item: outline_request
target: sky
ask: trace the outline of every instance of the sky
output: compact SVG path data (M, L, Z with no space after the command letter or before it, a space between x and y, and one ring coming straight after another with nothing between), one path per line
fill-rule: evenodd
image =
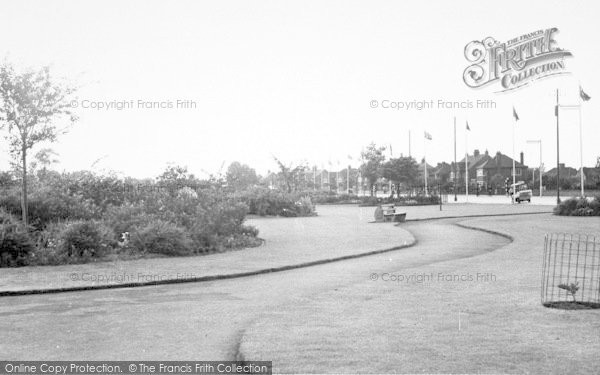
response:
M468 150L512 155L514 125L514 151L524 151L526 165L539 166L539 145L526 142L541 139L544 165L549 169L556 165L556 118L553 113L558 88L561 104L579 104L579 84L592 99L582 105L583 165L592 167L600 155L600 106L600 79L596 71L600 63L598 1L515 1L493 2L471 1L113 1L0 1L0 56L20 68L50 65L54 75L80 86L74 106L81 119L53 144L38 147L52 147L59 155L55 170L92 170L102 173L109 171L140 178L157 176L169 165L183 165L198 176L218 173L234 160L247 164L261 173L277 169L274 156L288 164L358 166L361 150L371 142L391 147L393 156L409 155L409 131L411 138L410 154L419 160L425 156L429 164L454 160L453 125L456 117L458 160ZM536 81L518 90L498 93L499 84L473 89L463 82L463 72L470 64L463 53L468 42L491 37L504 42L532 31L558 27L557 44L574 55L565 60L567 74ZM565 108L560 117L561 162L577 168L580 164L579 111ZM394 109L391 103L434 100L434 109ZM452 102L477 104L477 100L494 102L495 108L458 108ZM0 138L0 169L7 168L7 142ZM512 113L513 105L520 119L515 125ZM425 130L433 136L429 142L424 139ZM472 130L465 134L466 120Z

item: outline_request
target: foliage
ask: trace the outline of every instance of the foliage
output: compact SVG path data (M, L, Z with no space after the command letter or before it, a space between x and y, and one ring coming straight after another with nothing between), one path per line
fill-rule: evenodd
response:
M384 153L386 149L386 146L377 147L375 143L371 143L366 150L361 153L361 157L363 161L363 163L360 168L361 174L368 182L369 189L372 195L372 188L380 177L382 177L382 172L383 162L385 161L385 157Z
M312 202L319 204L355 204L360 202L359 196L352 194L347 194L343 193L341 194L337 194L332 191L324 191L319 190L315 191L306 191L301 194L310 196Z
M228 187L229 187L235 191L241 191L258 184L259 180L255 170L244 164L238 162L234 162L229 165L226 174L226 179Z
M92 219L101 217L98 207L91 201L85 199L80 195L71 195L65 190L59 189L55 189L49 186L44 186L32 191L28 204L28 208L31 225L38 229L42 229L46 224L52 221L72 219L72 220L83 219ZM14 215L22 215L22 210L19 195L19 191L12 189L4 192L0 199L0 207L2 207Z
M22 266L27 264L28 257L34 250L34 244L31 239L28 232L28 228L24 227L18 220L4 210L0 209L0 267Z
M21 192L22 220L26 226L28 222L27 201L28 196L27 185L27 153L34 146L42 142L53 142L61 132L53 121L58 118L65 117L69 118L72 123L78 119L71 111L70 98L74 93L75 89L69 86L57 82L50 74L50 69L45 67L37 71L31 70L22 73L17 71L10 63L5 62L0 68L0 125L6 126L8 130L8 140L11 153L20 160L22 181Z
M305 171L307 170L307 166L303 165L286 165L281 161L275 157L273 158L277 163L280 171L277 175L280 185L289 193L295 192L305 187Z
M600 196L596 196L590 200L583 198L571 198L563 201L554 208L554 215L571 216L600 216Z
M116 245L116 241L109 230L101 223L93 221L75 221L67 224L61 233L59 238L61 251L69 257L81 258L84 257L100 257Z
M144 253L159 254L174 256L180 256L192 254L193 249L191 240L185 229L171 223L160 220L155 220L140 228L134 231L131 236L131 246L139 251Z
M574 302L576 301L575 295L579 289L578 282L574 283L566 284L563 283L558 285L558 288L563 289L570 293L572 297Z
M254 187L238 194L235 196L242 202L246 204L248 208L248 213L263 216L269 215L274 216L281 215L284 209L294 211L295 209L295 197L291 195L278 190L274 190L262 187Z
M316 215L316 211L315 207L312 202L311 198L309 196L305 196L303 197L302 197L295 203L296 207L296 212L298 216L314 216Z
M391 159L384 163L382 167L382 176L396 184L412 185L417 181L418 175L418 166L415 160L410 157L400 157Z

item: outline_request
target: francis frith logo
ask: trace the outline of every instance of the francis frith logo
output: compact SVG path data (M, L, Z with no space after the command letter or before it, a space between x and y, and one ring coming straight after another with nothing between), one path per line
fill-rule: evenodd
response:
M480 41L473 41L466 45L464 52L466 58L471 64L464 70L463 79L466 85L473 88L479 88L497 82L501 85L500 92L511 90L522 87L540 78L567 73L564 58L572 56L570 51L559 48L555 38L558 31L557 27L543 30L539 30L514 38L502 43L491 37L486 38Z

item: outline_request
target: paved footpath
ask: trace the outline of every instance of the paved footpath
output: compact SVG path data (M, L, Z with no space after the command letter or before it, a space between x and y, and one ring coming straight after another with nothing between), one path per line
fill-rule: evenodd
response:
M373 219L373 207L358 208L354 206L323 206L318 208L319 216L306 218L256 218L249 220L249 224L258 227L260 231L259 236L266 239L266 243L259 247L202 256L142 259L129 261L103 262L74 265L14 268L0 270L0 294L6 292L63 288L102 287L108 285L151 282L155 280L164 281L180 281L186 279L226 276L319 261L408 245L413 241L412 235L403 229L390 224L382 225L366 224Z
M158 258L113 262L103 262L75 265L13 268L0 270L0 294L7 293L77 288L101 287L152 282L165 282L223 277L318 262L410 245L414 239L409 232L392 224L366 224L373 220L374 207L359 207L352 205L332 206L318 206L319 216L307 218L254 218L248 221L260 229L260 236L266 239L266 243L260 247L203 256L168 258ZM550 212L552 207L527 205L494 205L454 204L443 206L442 211L436 206L406 207L408 221L432 218L462 216L497 215Z
M239 344L247 328L267 314L297 314L301 320L305 311L301 304L322 293L333 293L335 302L337 293L352 285L368 282L372 273L393 272L405 267L416 267L443 261L474 256L488 252L508 243L507 239L486 233L457 227L441 221L410 223L411 228L424 228L433 241L445 244L437 247L417 245L392 252L288 271L234 279L197 283L36 295L0 297L0 352L4 358L14 360L132 360L174 360L179 359L222 360L239 358ZM330 318L337 319L355 307L349 306L337 311ZM362 224L366 227L400 229L402 228L380 224ZM296 331L285 331L283 326L280 334L296 335ZM356 235L342 241L360 241ZM356 300L357 307L363 300ZM353 212L361 212L355 206Z
M244 331L239 352L245 358L267 358L274 361L274 371L278 373L317 372L348 373L509 373L532 374L597 374L600 366L600 310L560 310L543 307L540 301L540 281L544 234L550 232L574 232L600 236L600 218L562 217L547 215L525 215L457 220L464 225L500 232L514 237L514 241L494 251L468 258L454 259L443 262L418 264L402 261L390 276L387 269L376 270L373 277L367 279L366 270L362 281L314 295L278 310L266 312ZM484 250L490 239L474 236L474 231L457 230L451 224L456 220L443 220L432 222L417 222L403 226L419 240L414 249L424 254L437 253L442 249L462 246ZM597 274L594 282L600 282Z

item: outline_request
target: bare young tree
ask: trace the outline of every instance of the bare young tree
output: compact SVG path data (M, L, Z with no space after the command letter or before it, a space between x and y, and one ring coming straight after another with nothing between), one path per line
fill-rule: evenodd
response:
M9 142L11 154L20 160L22 186L21 203L23 224L27 225L28 221L27 180L27 161L28 151L37 144L43 142L54 142L63 131L57 127L55 120L65 117L72 123L78 119L71 111L71 101L75 88L60 82L51 76L49 67L44 67L38 70L16 71L12 64L5 62L0 66L0 127L6 127L8 131L7 138Z

